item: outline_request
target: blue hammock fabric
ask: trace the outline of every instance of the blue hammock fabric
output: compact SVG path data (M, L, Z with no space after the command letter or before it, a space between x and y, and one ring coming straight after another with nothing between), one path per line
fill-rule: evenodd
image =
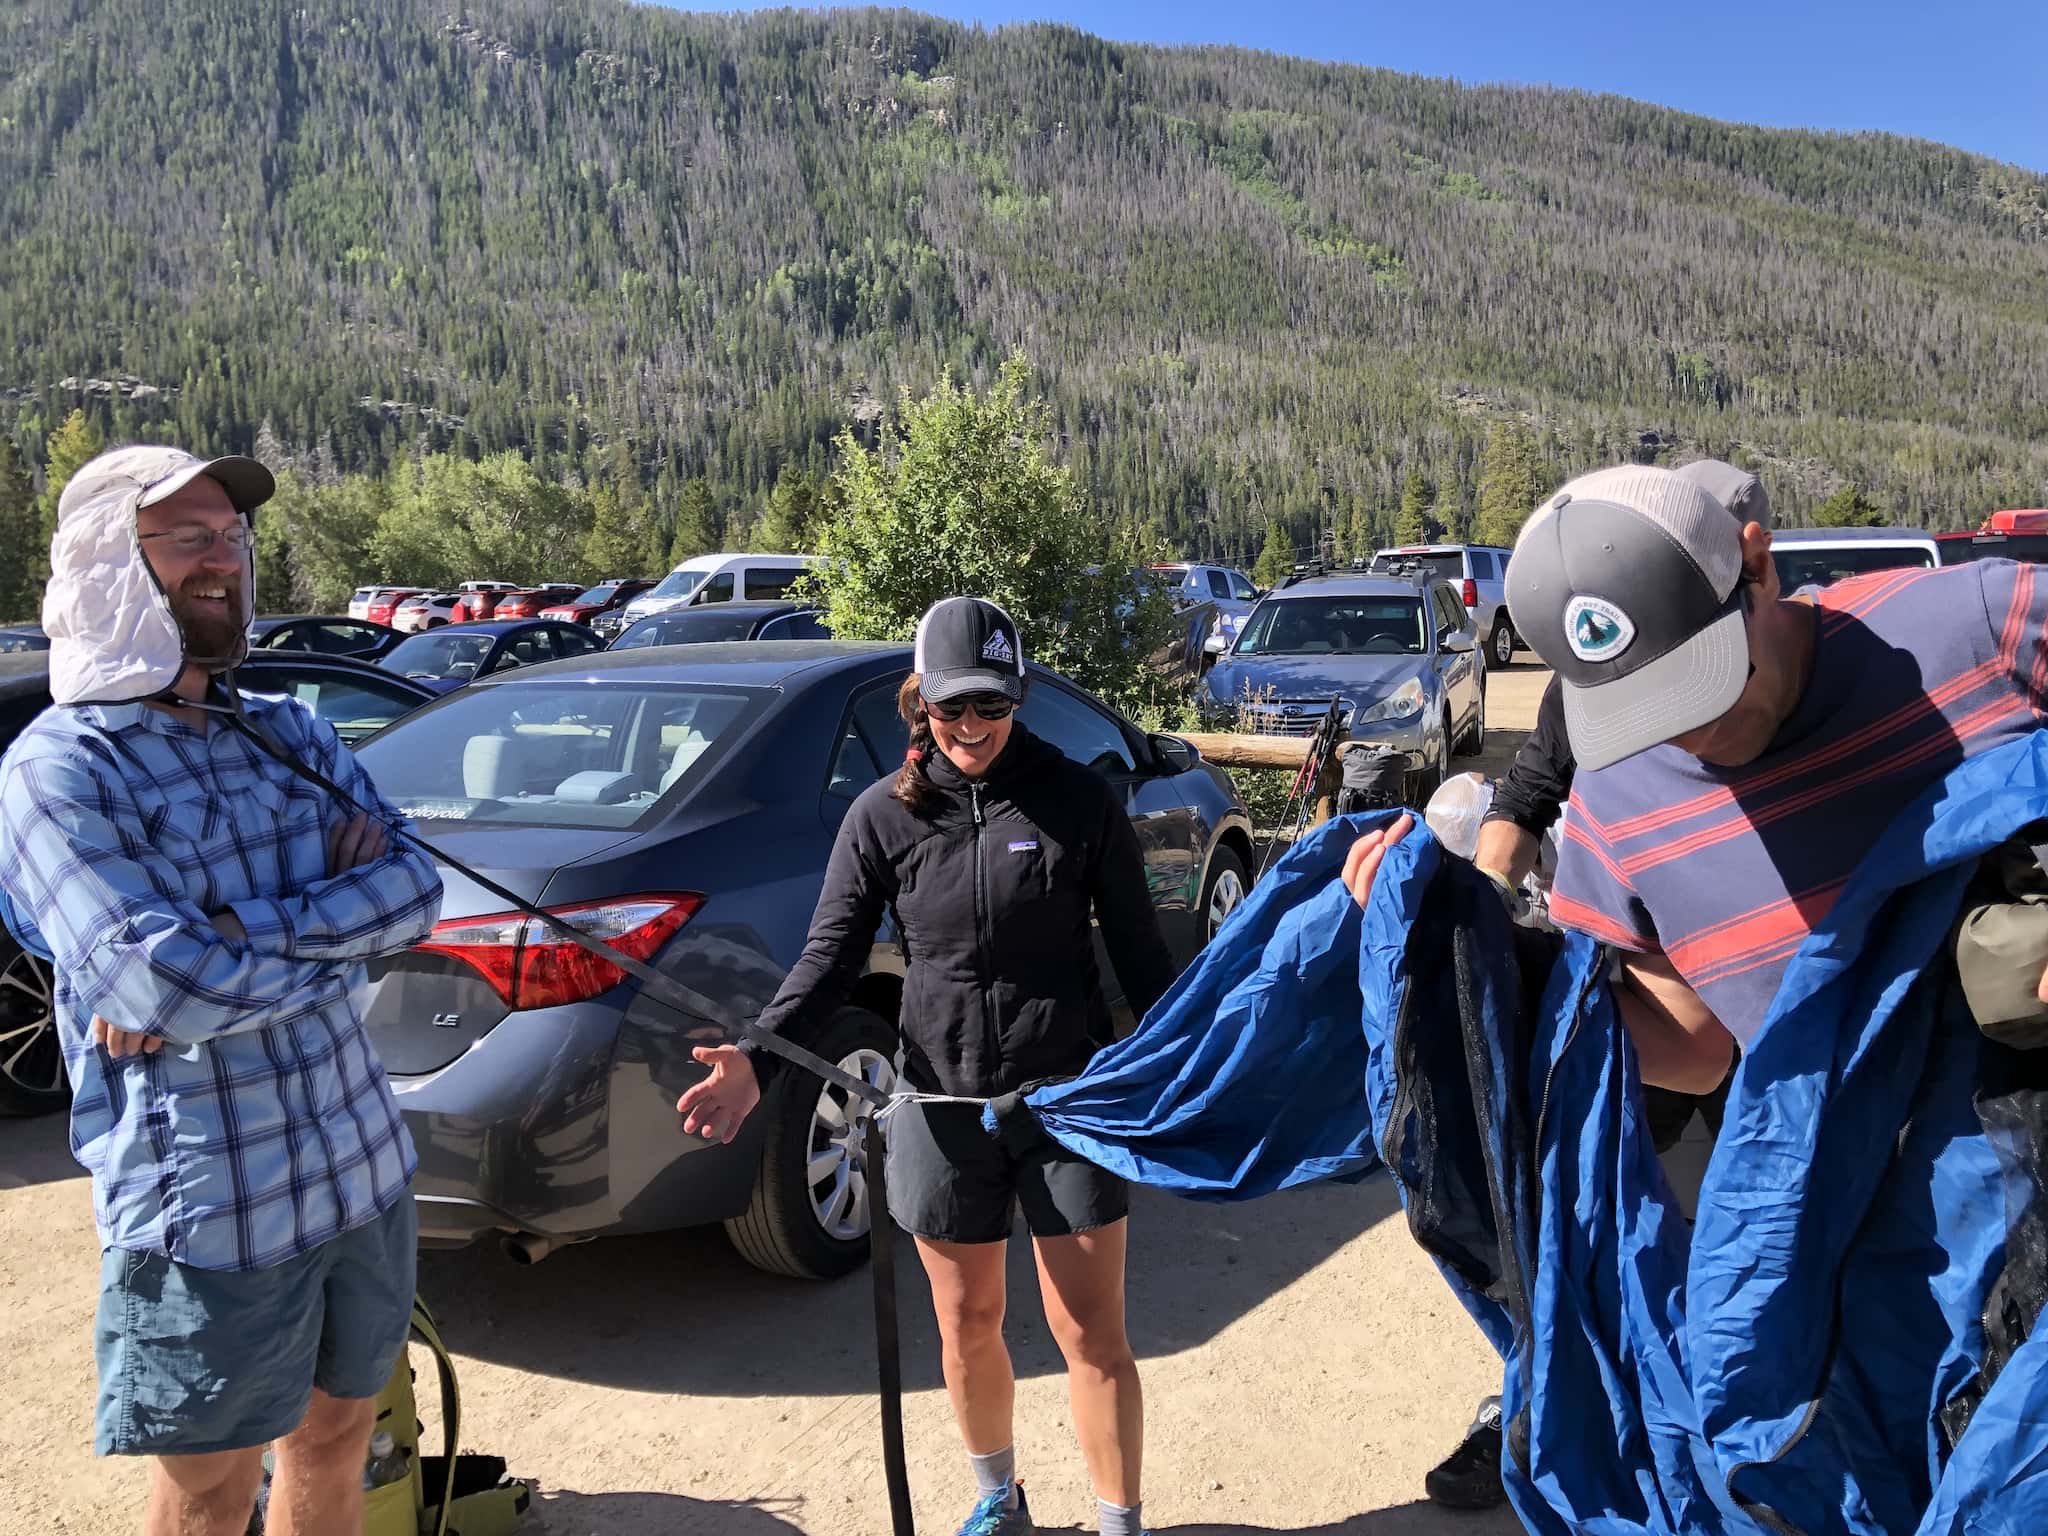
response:
M1335 821L1296 847L1133 1036L1104 1050L1081 1078L1030 1092L1023 1106L1057 1142L1131 1179L1202 1199L1241 1199L1385 1166L1397 1182L1411 1230L1504 1358L1505 1482L1521 1522L1539 1536L1801 1533L1805 1536L2035 1536L2048 1531L2048 1337L2038 1336L2048 1064L1986 1042L1962 1006L1944 948L1978 858L2048 812L2048 732L1963 763L1894 825L1790 967L1771 1015L1738 1069L1693 1226L1684 1219L1654 1153L1633 1052L1608 993L1606 952L1577 936L1538 949L1508 923L1488 885L1419 828L1389 855L1365 913L1335 883L1350 841L1380 816Z

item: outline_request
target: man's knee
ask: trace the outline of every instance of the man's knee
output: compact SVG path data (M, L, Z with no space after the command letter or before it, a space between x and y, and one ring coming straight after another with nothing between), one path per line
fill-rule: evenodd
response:
M278 1446L281 1457L309 1461L322 1461L338 1458L360 1461L367 1445L375 1415L375 1399L339 1399L315 1388L305 1418Z
M155 1458L154 1497L160 1508L168 1506L178 1511L176 1525L183 1529L238 1530L247 1523L261 1481L263 1447L197 1455Z

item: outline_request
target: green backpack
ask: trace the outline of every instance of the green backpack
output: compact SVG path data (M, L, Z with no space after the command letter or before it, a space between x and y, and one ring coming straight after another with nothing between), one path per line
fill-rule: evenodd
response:
M504 1458L456 1452L460 1427L460 1402L452 1359L424 1302L415 1298L410 1332L432 1352L439 1377L444 1442L441 1456L421 1456L413 1367L403 1351L378 1399L364 1497L364 1536L507 1536L517 1530L530 1506L532 1489L524 1482L507 1478ZM259 1500L257 1515L250 1528L252 1535L262 1530L263 1500ZM266 1484L271 1459L266 1452Z

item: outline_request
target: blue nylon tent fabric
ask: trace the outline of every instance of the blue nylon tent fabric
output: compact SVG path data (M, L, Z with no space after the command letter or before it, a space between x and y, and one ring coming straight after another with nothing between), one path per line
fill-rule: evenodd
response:
M1633 1052L1607 989L1604 952L1585 938L1566 938L1519 1018L1514 955L1490 891L1420 828L1387 856L1370 909L1362 915L1334 882L1350 840L1376 817L1331 823L1297 847L1134 1036L1104 1051L1081 1079L1032 1092L1025 1103L1055 1140L1133 1179L1206 1199L1242 1199L1332 1176L1360 1177L1386 1158L1417 1236L1504 1358L1505 1482L1522 1523L1538 1534L2009 1536L2048 1532L2048 1337L2025 1336L1961 1429L1947 1421L1985 1361L1985 1299L2004 1262L2008 1221L2042 1193L1986 1133L1975 1102L1987 1049L1935 960L1977 857L2048 811L2048 733L1965 763L1897 822L1790 968L1775 1009L1735 1076L1723 1131L1690 1229L1654 1155Z

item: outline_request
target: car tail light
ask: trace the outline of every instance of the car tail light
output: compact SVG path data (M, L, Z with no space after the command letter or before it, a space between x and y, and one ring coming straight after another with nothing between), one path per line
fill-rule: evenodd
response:
M1472 577L1467 577L1462 581L1461 598L1463 604L1468 610L1476 608L1479 600L1476 581Z
M509 1007L514 1011L565 1005L594 998L626 979L623 968L555 935L551 929L519 912L450 920L439 923L418 950L449 955L475 968ZM701 907L705 898L696 892L628 897L547 909L553 916L641 961L649 960Z

